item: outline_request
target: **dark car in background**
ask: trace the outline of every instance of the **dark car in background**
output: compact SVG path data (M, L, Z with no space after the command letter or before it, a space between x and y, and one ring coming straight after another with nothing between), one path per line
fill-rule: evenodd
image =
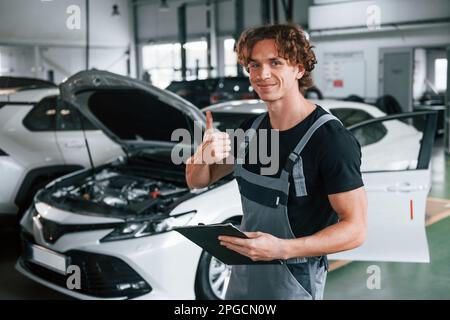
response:
M215 103L232 100L251 99L259 98L251 85L248 78L244 76L241 77L223 77L200 80L182 81L174 81L165 89L177 94L192 103L200 109Z
M48 81L40 79L34 78L18 77L8 76L0 76L0 94L9 94L23 90L28 89L26 90L35 89L57 87L55 83Z

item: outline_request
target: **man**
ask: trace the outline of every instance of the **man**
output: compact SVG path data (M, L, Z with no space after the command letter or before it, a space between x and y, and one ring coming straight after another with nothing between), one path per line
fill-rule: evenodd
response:
M237 152L238 161L233 165L222 160L231 158L231 138L225 133L214 131L212 116L207 113L207 129L202 143L194 155L187 161L186 180L190 188L201 188L215 182L233 171L238 183L242 201L243 217L241 228L250 239L220 236L221 244L257 262L283 260L282 264L257 264L233 266L226 299L322 299L327 269L326 254L352 249L361 245L365 239L367 202L360 171L361 155L359 144L340 122L320 107L305 99L302 93L312 85L311 72L316 62L312 47L301 29L294 25L269 25L246 30L241 36L236 47L239 63L249 71L251 85L266 104L268 112L240 126L245 130L252 128L258 131L254 135L248 130L248 139ZM261 174L261 169L265 167L259 160L256 164L249 163L248 146L253 139L257 139L262 129L277 130L279 134L279 171L269 177Z

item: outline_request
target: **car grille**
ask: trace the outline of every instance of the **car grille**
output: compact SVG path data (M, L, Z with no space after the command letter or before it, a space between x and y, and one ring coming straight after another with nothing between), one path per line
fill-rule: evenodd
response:
M117 227L120 223L93 224L69 225L60 224L50 220L39 217L39 221L42 226L42 230L44 238L48 243L53 244L61 237L67 233L82 232L87 231L102 230L109 229Z
M81 289L73 289L75 292L101 298L115 298L126 297L131 299L150 292L152 289L150 285L125 262L115 257L82 251L72 250L63 254L70 259L70 264L78 266L81 272ZM67 280L72 274L63 275L41 266L34 263L24 254L21 261L22 267L38 277L64 288L67 288ZM33 243L30 236L26 234L22 234L22 240L23 252L27 252L29 245Z

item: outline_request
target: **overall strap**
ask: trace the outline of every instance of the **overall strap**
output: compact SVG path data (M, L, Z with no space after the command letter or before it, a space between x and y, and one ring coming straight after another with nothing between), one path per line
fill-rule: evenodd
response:
M295 148L293 152L294 153L298 155L300 155L301 152L317 129L321 127L322 125L331 120L336 120L340 122L336 117L330 114L325 114L318 118L315 122L308 130L306 133L299 142Z
M306 196L307 194L305 179L303 171L303 165L302 158L300 154L316 130L329 121L336 120L340 122L337 118L330 114L325 114L318 118L301 139L295 148L289 156L285 166L284 170L288 172L292 172L294 182L295 186L296 196Z
M236 159L238 165L239 164L243 164L245 161L245 156L247 152L250 143L254 137L256 133L256 131L259 127L263 120L266 116L268 112L265 112L258 116L253 122L250 128L246 132L244 137L244 141L240 143Z

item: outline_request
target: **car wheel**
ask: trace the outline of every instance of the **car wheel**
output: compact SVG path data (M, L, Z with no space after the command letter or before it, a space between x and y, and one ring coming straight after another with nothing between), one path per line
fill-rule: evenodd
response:
M199 262L195 284L195 291L197 299L204 300L224 300L230 278L231 270L231 266L225 264L211 255L207 252L203 251L201 256ZM240 223L240 217L235 219L228 220L223 223L231 222L238 227Z

